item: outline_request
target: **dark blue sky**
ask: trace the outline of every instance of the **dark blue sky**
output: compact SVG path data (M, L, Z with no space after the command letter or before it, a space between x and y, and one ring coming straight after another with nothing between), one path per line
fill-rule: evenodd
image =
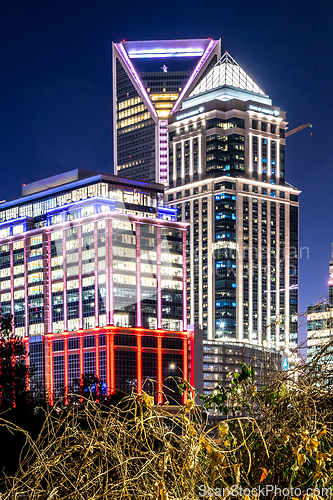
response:
M333 35L333 4L329 0L309 1L215 1L121 2L101 0L0 0L0 105L0 163L1 169L0 200L20 196L21 184L76 167L112 172L112 125L111 42L123 39L193 38L207 37L222 38L222 51L227 50L273 100L273 104L286 110L290 128L312 121L313 128L304 130L287 139L286 179L300 189L300 247L309 247L309 260L304 251L300 266L300 312L321 297L327 289L330 244L333 239L332 215L333 211L332 127L333 105Z

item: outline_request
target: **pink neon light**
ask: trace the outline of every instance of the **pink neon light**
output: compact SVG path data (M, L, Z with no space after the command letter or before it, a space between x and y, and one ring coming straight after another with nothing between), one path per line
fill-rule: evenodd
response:
M63 305L64 313L64 328L66 332L68 328L67 317L67 280L66 257L66 241L64 237L63 240L63 281L64 285L63 296L63 301L64 307ZM49 289L51 292L51 261L50 259L49 266L49 271L50 275L49 282ZM49 293L50 297L50 315L51 317L52 305L52 298L51 293ZM50 242L49 251L50 256L51 254L51 249L50 232L49 234L49 244ZM51 322L51 327L49 331L53 331L52 323ZM53 319L50 320L53 321Z
M27 369L26 378L26 383L27 389L29 392L30 388L29 371L29 364L30 366L29 359L29 338L25 337L23 340L25 348L25 360Z
M80 378L83 376L84 372L83 353L83 339L84 333L79 330L78 332L79 334L79 345L80 363Z
M94 253L95 251L94 260L94 264L95 270L94 268L95 286L95 326L99 326L99 311L98 290L98 239L97 224L94 224Z
M203 52L203 50L195 51L195 49L191 50L193 51L184 52L180 51L183 49L178 49L181 50L177 53L164 51L157 52L155 53L151 51L149 51L140 53L130 52L129 55L131 59L144 58L150 58L181 57L197 57L202 56Z
M68 387L69 383L68 366L68 339L67 335L65 335L64 340L64 373L65 393L65 403L67 406L68 402Z
M136 320L137 325L136 326L140 327L142 326L141 321L141 270L140 265L141 267L140 248L140 224L136 224L136 254L137 254L136 258L137 268L136 266L137 272L136 270L137 290L137 322Z
M138 379L137 384L137 391L139 395L142 394L142 349L141 334L137 335L137 375Z
M97 330L95 333L95 361L96 359L95 366L95 375L97 378L98 379L100 378L99 365L99 333Z
M157 327L158 329L162 328L162 302L161 279L161 229L159 226L157 229Z
M80 242L78 251L79 257L79 328L82 329L83 327L83 306L82 299L83 295L82 286L82 247L81 243L82 239L82 225L78 225L78 236L79 242Z
M197 65L194 71L185 86L183 90L180 94L172 109L170 114L172 114L177 109L178 105L182 100L184 96L188 90L190 86L201 69L218 42L218 41L211 40L211 41L208 46Z
M14 275L12 271L10 280L11 284L11 311L14 316ZM13 270L13 245L14 244L10 243L10 269ZM14 337L15 333L15 323L13 320L12 329L12 334ZM27 271L27 269L24 270Z
M106 368L107 388L107 395L109 396L111 393L111 383L112 385L111 378L111 361L110 342L110 332L107 332L106 337Z
M107 244L106 263L106 270L107 268L106 277L106 306L107 324L112 324L112 326L114 322L113 311L114 307L113 290L113 252L108 251L112 247L113 243L113 239L112 218L106 225L106 240Z
M186 259L186 231L187 230L183 231L183 329L186 330L187 328L187 269L186 264L187 266Z
M122 54L124 61L125 62L135 81L139 87L141 91L147 102L149 108L154 117L157 118L157 114L154 107L152 105L149 97L137 73L128 56L126 51L123 46L121 42L120 44L116 44L116 45L118 49Z
M167 183L168 169L168 158L167 135L167 121L161 120L159 123L159 183Z
M110 359L110 364L109 368L110 374L110 393L109 390L109 386L108 389L108 394L114 394L115 392L115 371L114 350L114 335L113 333L109 333L109 339Z
M29 280L25 279L24 287L25 293L25 336L26 334L27 336L29 327L28 322L29 317L28 310L28 281ZM24 265L25 273L27 276L27 263L28 239L26 235L24 237Z
M184 380L188 381L188 353L187 338L184 338L183 341L183 376ZM183 404L186 404L187 400L187 392L185 391L183 395ZM193 353L191 353L191 358L193 358Z
M157 385L158 389L157 400L158 404L163 404L163 389L162 368L162 337L158 335L157 342L158 351L157 354Z
M52 324L52 297L51 274L51 247L50 232L46 230L47 244L47 249L45 254L44 257L47 261L47 281L48 299L47 297L48 303L48 333L51 333L53 331Z
M196 381L194 375L194 331L195 330L191 331L190 339L191 357L191 372L190 383L194 388ZM192 399L193 397L193 392L191 395Z
M50 336L48 339L48 345L49 365L49 402L51 406L53 405L54 397L54 393L53 374L53 359L52 344L52 340Z

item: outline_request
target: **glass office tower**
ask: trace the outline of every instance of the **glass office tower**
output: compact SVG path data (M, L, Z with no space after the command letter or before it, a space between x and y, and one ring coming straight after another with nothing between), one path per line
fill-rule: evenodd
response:
M285 181L285 130L287 123L284 111L272 105L272 101L229 54L225 53L183 102L180 110L169 117L169 186L166 192L166 204L178 208L177 217L179 222L186 222L190 225L187 234L187 281L188 323L201 325L208 343L215 342L217 350L219 342L239 342L248 345L259 345L277 352L295 347L297 342L298 286L298 196L300 192Z
M221 56L220 41L209 39L194 39L188 40L124 41L113 44L113 114L114 136L114 172L122 176L146 181L168 183L168 116L179 109L183 100L217 62Z
M193 331L187 331L186 304L186 223L176 222L176 210L162 206L164 186L122 179L116 176L79 170L69 172L24 186L22 198L0 204L0 303L2 314L13 314L15 322L13 334L23 338L30 353L30 361L37 368L32 384L45 384L51 401L72 386L74 380L85 374L91 374L102 380L109 395L118 389L128 392L132 388L140 392L146 380L153 379L158 382L157 400L162 403L162 381L171 375L170 363L187 378L194 369L194 353L191 354L192 364L188 367L189 352L193 343Z

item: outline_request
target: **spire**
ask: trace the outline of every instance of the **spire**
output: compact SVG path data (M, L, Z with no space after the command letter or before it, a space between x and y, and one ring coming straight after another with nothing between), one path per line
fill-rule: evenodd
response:
M224 86L228 86L255 93L265 95L263 91L254 81L239 65L230 55L227 51L226 51L221 58L209 72L194 89L190 95L190 97Z

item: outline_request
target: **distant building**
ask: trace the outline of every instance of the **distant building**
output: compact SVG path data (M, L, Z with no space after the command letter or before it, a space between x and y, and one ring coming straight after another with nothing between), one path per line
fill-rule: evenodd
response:
M175 375L194 381L194 330L187 330L186 305L186 223L176 222L176 209L162 207L164 186L122 179L116 176L80 170L76 170L23 186L22 198L0 204L0 301L2 314L13 314L15 321L14 334L23 338L36 372L31 384L45 384L51 401L72 387L74 381L84 374L94 375L102 381L106 392L142 390L158 392L157 401L162 402L162 383L168 377ZM149 379L157 380L157 387L153 387ZM180 400L177 390L172 397ZM166 384L175 388L170 378Z
M204 340L204 344L203 348L204 354L203 375L204 383L203 387L206 392L213 390L216 385L219 381L223 381L227 385L231 383L231 378L226 376L230 373L241 373L243 363L254 368L255 372L255 383L260 391L266 383L270 374L291 368L295 365L296 358L290 356L289 350L284 350L276 346L264 349L260 346L246 341L241 342L226 340Z
M330 278L328 283L329 287L329 297L321 303L312 305L307 308L307 361L310 362L317 356L328 342L333 340L333 244L332 247L332 260L330 261L329 270ZM330 346L325 353L318 361L318 367L322 364L333 366L333 346Z

